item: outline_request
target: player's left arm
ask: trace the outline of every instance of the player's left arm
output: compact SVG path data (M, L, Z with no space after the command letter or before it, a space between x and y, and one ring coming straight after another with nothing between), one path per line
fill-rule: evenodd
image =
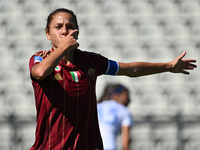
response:
M165 72L179 73L186 74L190 74L188 70L192 70L197 67L195 63L197 61L194 59L183 59L183 58L186 54L186 52L184 52L171 62L161 63L140 62L123 63L119 62L119 69L117 73L117 75L125 75L131 77L137 77L147 75L155 74Z
M129 150L130 142L130 127L128 126L122 126L122 149L125 150Z

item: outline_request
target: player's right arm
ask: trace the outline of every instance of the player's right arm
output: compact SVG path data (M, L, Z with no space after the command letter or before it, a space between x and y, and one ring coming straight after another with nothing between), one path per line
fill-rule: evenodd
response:
M74 39L73 34L77 32L78 31L74 30L65 37L64 37L62 42L61 43L56 50L55 48L53 53L47 57L38 64L32 67L31 72L32 77L39 81L42 80L51 74L64 56L68 56L69 52L72 50L76 49L79 45L75 38Z

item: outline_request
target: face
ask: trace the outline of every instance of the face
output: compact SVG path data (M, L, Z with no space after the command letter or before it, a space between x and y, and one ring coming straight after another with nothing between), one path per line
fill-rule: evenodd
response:
M62 41L62 38L66 36L71 32L76 29L77 29L77 26L71 15L67 13L61 12L54 15L49 27L49 29L46 33L48 40L51 40L51 42L54 48L57 48ZM78 38L78 34L76 35L74 35L77 40Z
M121 96L122 103L126 106L128 106L129 102L130 104L130 99L128 91L124 91Z
M119 94L115 94L110 98L116 100L117 100L117 101L125 106L129 106L128 105L130 102L129 92L128 91L124 91Z

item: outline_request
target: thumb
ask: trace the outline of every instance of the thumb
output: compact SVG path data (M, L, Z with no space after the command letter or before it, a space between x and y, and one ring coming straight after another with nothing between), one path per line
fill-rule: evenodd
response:
M179 59L177 60L181 60L186 54L186 52L185 50L182 54L177 57Z
M76 35L79 33L79 30L77 29L72 31L68 34L69 36Z

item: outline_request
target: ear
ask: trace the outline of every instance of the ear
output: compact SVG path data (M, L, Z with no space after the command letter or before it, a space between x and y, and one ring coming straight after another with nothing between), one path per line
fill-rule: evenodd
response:
M48 40L51 40L49 31L47 29L46 31L46 35Z

